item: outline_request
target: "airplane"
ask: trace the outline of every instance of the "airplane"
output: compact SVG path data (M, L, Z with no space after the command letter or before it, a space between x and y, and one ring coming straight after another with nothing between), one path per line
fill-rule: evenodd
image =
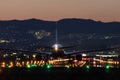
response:
M37 54L37 57L38 55L40 59L41 55L44 56L42 55L46 56L44 58L45 61L47 61L52 57L53 59L62 58L71 58L71 55L79 52L66 52L64 49L77 47L79 45L65 46L64 46L58 42L58 34L57 27L56 25L55 38L55 44L54 44L51 46L36 46L39 48L50 49L50 52L43 52L39 51L41 52L37 51L33 52L35 51L32 52ZM77 54L77 56L76 54L77 60L81 60L82 59L82 55L81 54ZM25 50L24 52L26 52ZM57 23L56 24L57 26ZM29 52L29 51L28 50L28 52ZM31 52L31 51L30 50L30 52ZM46 59L47 60L45 60L45 59Z

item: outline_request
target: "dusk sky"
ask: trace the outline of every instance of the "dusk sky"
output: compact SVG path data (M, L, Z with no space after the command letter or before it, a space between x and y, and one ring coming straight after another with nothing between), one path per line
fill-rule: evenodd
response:
M98 21L110 22L113 21L120 21L120 0L0 0L0 20L21 19L19 20L25 19L36 18L46 20L59 20L65 18L75 18L92 19Z

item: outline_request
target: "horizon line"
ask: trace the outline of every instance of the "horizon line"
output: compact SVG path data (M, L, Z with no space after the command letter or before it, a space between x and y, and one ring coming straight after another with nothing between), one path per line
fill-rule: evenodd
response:
M50 20L37 18L27 18L23 19L0 19L0 21L13 21L14 20L21 21L33 19L44 21L48 21L55 22L65 19L79 19L88 20L92 20L96 22L98 22L108 23L113 22L120 22L120 21L106 21L98 20L87 18L63 18L56 20Z

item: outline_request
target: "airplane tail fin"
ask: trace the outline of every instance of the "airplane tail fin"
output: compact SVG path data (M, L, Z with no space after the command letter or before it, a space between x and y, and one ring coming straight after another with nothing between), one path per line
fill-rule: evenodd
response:
M56 44L58 44L58 34L57 25L57 21L56 23L56 27L55 38Z

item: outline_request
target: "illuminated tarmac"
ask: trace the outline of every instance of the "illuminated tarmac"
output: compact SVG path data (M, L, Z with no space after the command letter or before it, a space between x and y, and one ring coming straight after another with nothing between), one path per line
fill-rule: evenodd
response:
M87 60L83 58L82 61L73 60L73 61L70 65L69 60L70 59L56 59L50 60L46 63L42 60L39 61L35 60L17 61L1 61L0 64L0 80L54 80L61 80L59 79L66 80L99 80L119 80L118 77L120 76L120 72L119 68L120 64L119 65L119 60L111 60L113 59L107 60L97 58L93 58L91 62L90 58Z
M19 61L4 61L0 62L0 68L6 68L10 67L8 68L17 67L40 67L44 65L51 65L51 67L74 67L72 68L76 67L80 67L80 68L85 66L88 65L92 67L106 67L104 66L109 65L109 67L114 68L119 68L120 67L119 60L114 60L110 59L110 60L97 59L93 58L92 61L90 59L86 60L83 59L82 61L73 60L72 63L69 63L69 59L59 59L49 60L49 61L45 63L45 61L41 60L40 61L34 60Z
M79 61L75 60L70 64L69 61L69 59L59 59L49 60L45 65L45 61L41 60L39 61L35 60L17 61L1 61L0 66L0 80L62 80L60 79L65 80L119 80L120 73L119 62L119 61L114 60L110 59L110 60L97 59L93 58L93 61L90 61L90 59L86 60Z

